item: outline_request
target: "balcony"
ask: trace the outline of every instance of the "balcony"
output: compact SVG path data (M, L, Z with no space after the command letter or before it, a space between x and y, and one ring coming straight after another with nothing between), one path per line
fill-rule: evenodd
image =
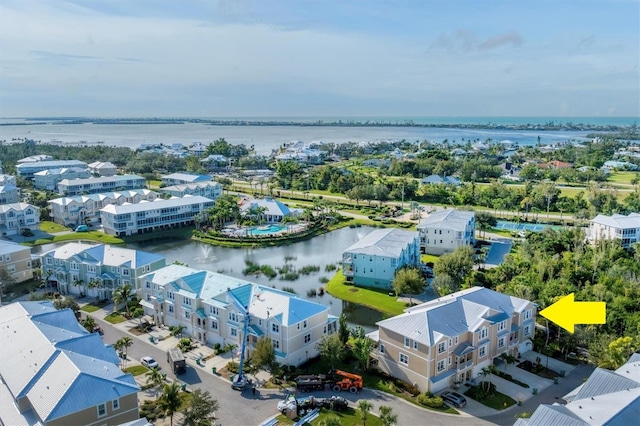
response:
M473 360L467 360L469 361L461 362L456 366L457 371L459 372L467 369L473 367Z

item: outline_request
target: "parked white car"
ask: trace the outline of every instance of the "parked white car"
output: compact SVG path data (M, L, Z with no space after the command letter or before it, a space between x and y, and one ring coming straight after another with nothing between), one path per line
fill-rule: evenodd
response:
M158 368L158 366L159 366L157 361L151 357L147 356L143 357L142 357L140 362L141 362L142 365L148 368Z

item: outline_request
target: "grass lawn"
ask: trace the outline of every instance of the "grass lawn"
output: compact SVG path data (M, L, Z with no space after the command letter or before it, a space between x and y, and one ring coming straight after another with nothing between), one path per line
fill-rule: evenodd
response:
M105 317L105 321L106 321L112 324L117 324L126 321L126 318L122 315L116 312L112 313Z
M26 243L33 246L57 242L80 240L87 240L94 241L106 244L119 244L125 242L121 239L104 233L99 231L89 231L91 232L74 233L55 236L51 238L38 239L33 242Z
M493 395L485 399L474 399L477 401L491 408L498 410L503 410L517 403L516 401L508 396L499 392L496 390ZM467 397L471 397L468 393L469 391L464 393Z
M141 365L136 365L131 367L129 367L122 370L127 373L131 373L133 376L137 376L146 373L149 369Z
M82 307L81 308L82 311L87 312L89 313L94 312L100 309L100 307L91 304L87 304Z
M401 314L407 306L402 302L398 302L396 296L389 296L388 291L378 291L344 284L344 277L342 271L339 270L326 286L326 291L335 297L344 300L366 306L391 316Z
M69 228L51 221L42 221L40 224L39 229L44 232L51 233L67 231L69 231Z
M159 180L147 180L147 184L150 190L151 189L159 189L162 182Z
M348 409L342 412L335 412L322 408L318 417L309 424L314 425L319 425L326 417L334 416L338 417L342 426L354 426L363 424L359 411L355 408L349 407ZM366 421L366 425L371 426L381 426L382 424L381 420L376 416L370 413L367 413ZM281 414L277 416L279 424L291 425L297 423L289 419Z
M628 171L616 171L618 172L613 172L608 175L607 181L610 182L622 184L632 185L631 181L637 176L638 176L638 172Z
M439 258L440 257L435 255L429 254L421 254L421 255L420 259L422 263L426 263L431 262L435 264L438 260Z

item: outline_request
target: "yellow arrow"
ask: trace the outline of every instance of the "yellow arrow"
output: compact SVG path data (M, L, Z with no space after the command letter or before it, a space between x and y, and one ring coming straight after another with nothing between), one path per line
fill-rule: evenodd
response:
M574 328L575 324L604 324L606 321L606 302L574 302L574 293L571 293L540 312L540 315L555 323L571 333L574 333Z

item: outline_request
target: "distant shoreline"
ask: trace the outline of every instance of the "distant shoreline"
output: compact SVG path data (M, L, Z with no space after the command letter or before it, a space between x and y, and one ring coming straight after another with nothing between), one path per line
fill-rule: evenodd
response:
M618 132L631 135L637 132L635 125L624 126L607 124L577 123L570 121L561 121L551 120L543 124L528 124L480 123L469 124L461 123L417 123L412 120L346 120L328 121L320 120L307 122L303 121L260 120L204 119L164 119L160 118L142 119L107 119L73 118L68 119L52 118L36 118L31 121L12 123L0 123L0 126L65 125L99 124L104 125L139 125L168 124L202 124L214 126L247 126L251 127L270 126L315 127L366 127L429 128L470 129L499 130L550 131L580 131L603 132Z

